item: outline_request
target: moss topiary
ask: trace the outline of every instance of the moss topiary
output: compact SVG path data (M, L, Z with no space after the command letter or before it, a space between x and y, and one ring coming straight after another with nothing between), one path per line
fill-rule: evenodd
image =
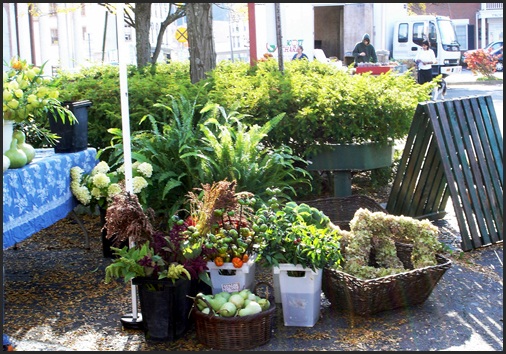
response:
M350 222L350 232L345 234L341 243L344 247L343 254L345 260L343 268L344 272L363 279L371 279L399 273L406 271L405 267L397 255L395 242L403 242L413 244L413 250L411 256L411 262L414 268L419 268L437 265L436 253L442 249L442 244L437 240L438 228L426 220L418 220L410 217L389 215L383 212L374 212L361 208L355 213L354 217ZM370 252L374 250L377 267L369 265Z

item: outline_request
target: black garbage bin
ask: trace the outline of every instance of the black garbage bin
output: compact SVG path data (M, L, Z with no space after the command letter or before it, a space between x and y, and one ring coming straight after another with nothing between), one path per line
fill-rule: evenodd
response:
M72 124L67 119L63 123L59 117L54 117L53 113L49 113L50 130L59 136L59 142L54 145L55 153L68 153L80 151L87 149L88 143L88 109L92 103L88 100L81 101L70 101L62 102L62 105L68 108L76 117L77 121Z

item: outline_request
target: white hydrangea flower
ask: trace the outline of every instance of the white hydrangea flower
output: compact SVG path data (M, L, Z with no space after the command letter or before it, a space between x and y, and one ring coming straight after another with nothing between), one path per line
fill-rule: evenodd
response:
M92 181L95 187L96 186L98 188L107 188L110 183L110 178L104 173L100 172L93 176Z
M73 167L72 167L70 171L71 179L73 181L77 181L78 183L81 181L84 171L81 167L77 166Z
M125 168L123 163L122 165L117 168L116 172L122 174L126 173L125 172Z
M101 173L105 174L106 173L110 170L110 168L107 163L108 162L102 161L100 161L93 169L91 174L94 175Z
M97 199L101 199L99 198L103 197L101 190L99 188L93 187L95 188L92 188L91 192L90 192L93 198Z
M145 177L137 176L133 178L132 182L133 192L136 194L140 193L140 191L148 185L147 181L143 178Z
M87 188L83 186L80 186L74 190L74 194L78 200L78 201L84 205L88 205L91 201L92 196Z
M108 199L112 200L113 197L121 192L121 188L119 184L117 183L111 183L113 184L109 185L107 192L108 196Z
M152 165L146 162L144 162L138 165L137 171L143 175L144 177L149 178L152 176L153 169Z

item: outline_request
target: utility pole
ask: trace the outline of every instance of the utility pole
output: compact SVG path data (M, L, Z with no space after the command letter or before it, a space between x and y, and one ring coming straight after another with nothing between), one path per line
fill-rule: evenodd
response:
M280 3L276 3L274 4L275 10L276 35L278 52L278 63L279 69L283 74L284 70L283 56L282 37L281 25L280 10Z
M231 61L234 62L234 57L233 42L231 26L231 18L232 20L231 11L233 10L229 9L228 12L228 16L229 34L230 43L231 57Z

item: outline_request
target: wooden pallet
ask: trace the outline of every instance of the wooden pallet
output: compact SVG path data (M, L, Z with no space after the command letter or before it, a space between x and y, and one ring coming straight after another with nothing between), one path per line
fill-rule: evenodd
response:
M462 249L466 251L503 241L503 140L499 127L491 96L475 96L420 103L417 107L389 199L386 208L389 213L396 215L403 215L419 218L438 219L444 217L447 200L451 198L462 237Z

